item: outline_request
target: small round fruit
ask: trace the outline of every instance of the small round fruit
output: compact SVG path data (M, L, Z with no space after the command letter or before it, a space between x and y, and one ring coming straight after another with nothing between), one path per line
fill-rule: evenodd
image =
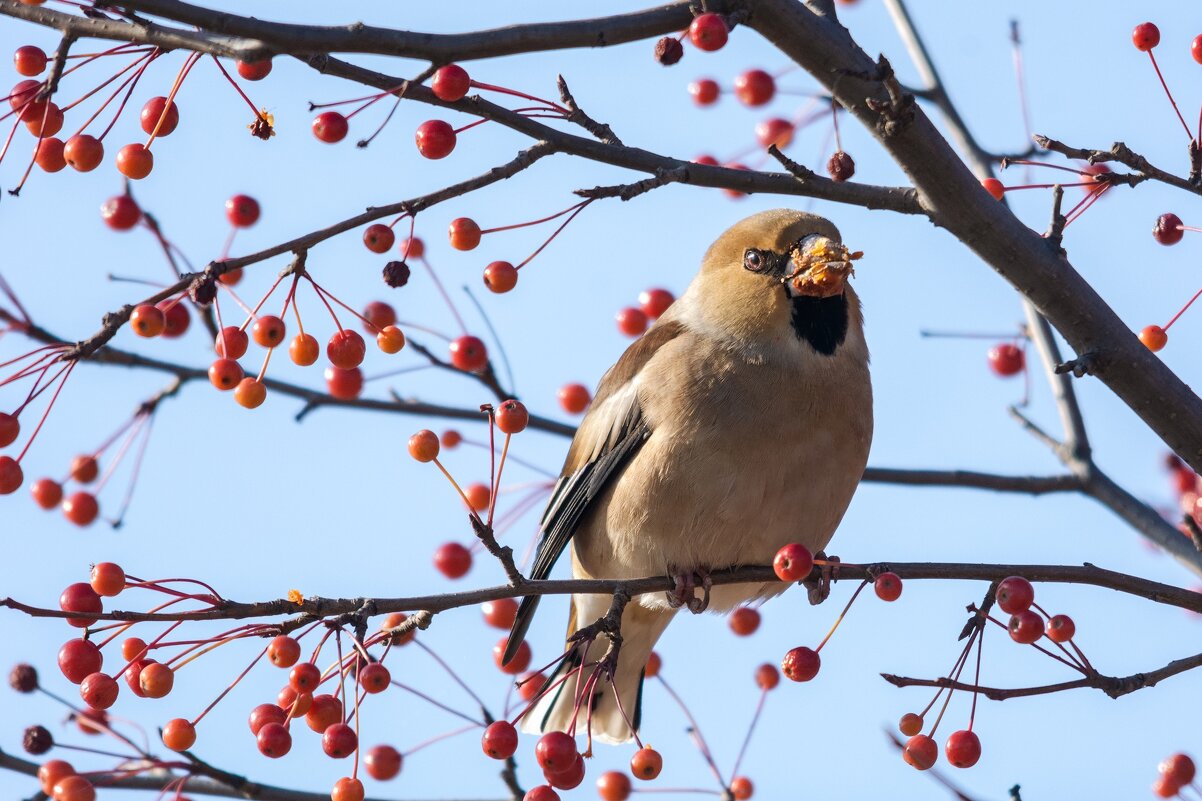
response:
M1013 614L1029 609L1034 600L1034 589L1032 583L1020 576L1011 576L1000 582L995 593L996 602L1004 613Z
M62 779L75 774L75 769L71 764L63 760L53 759L42 764L37 771L37 778L41 786L43 793L49 796L53 794L53 786Z
M922 716L914 713L905 713L899 720L898 728L901 733L908 737L912 737L920 733L924 725L924 720Z
M84 679L93 674L101 671L103 663L103 655L99 648L94 642L80 638L74 638L66 642L60 649L57 655L57 663L63 675L73 684L80 684Z
M31 494L36 504L44 510L51 510L60 504L63 496L62 485L50 478L43 478L36 481L31 487Z
M96 520L99 512L98 503L94 495L90 493L79 491L67 497L62 503L62 509L65 517L71 522L80 527L86 527Z
M912 737L908 740L903 750L903 759L909 764L919 770L927 770L935 764L938 758L938 746L932 738L920 734Z
M285 685L277 694L276 706L283 711L290 717L295 718L306 716L313 704L313 694L306 692L298 692L289 685Z
M659 753L648 747L644 747L636 751L630 762L631 772L635 778L647 781L657 778L662 769L663 762L662 757Z
M167 722L163 727L161 736L165 747L173 751L180 752L190 749L196 741L196 733L195 728L188 720L181 718L176 718Z
M294 336L289 345L289 356L291 361L298 366L310 366L317 362L320 355L320 346L315 337L307 333L302 333Z
M578 383L565 384L558 390L557 399L562 409L569 414L582 414L591 402L591 395L587 387Z
M1160 41L1160 32L1157 26L1150 22L1144 22L1135 26L1132 33L1132 41L1136 49L1145 52L1149 51L1158 45Z
M11 414L0 412L0 448L5 447L11 444L16 440L20 432L20 427L19 418Z
M282 723L271 722L262 726L256 736L256 743L259 750L263 755L273 759L279 758L285 755L290 751L292 744L292 739L288 730Z
M330 758L342 759L351 755L358 748L358 739L353 728L343 723L337 723L328 727L322 735L322 749Z
M538 785L526 792L522 801L560 801L560 797L550 785Z
M457 142L456 132L450 124L442 120L435 119L424 122L416 129L415 140L418 151L425 158L435 160L445 158L454 150Z
M236 388L244 378L244 373L239 363L231 359L217 359L210 366L208 372L209 379L213 386L221 391L228 391Z
M38 75L45 70L48 60L46 53L39 47L32 45L25 45L17 48L14 54L14 66L19 75L30 77Z
M429 430L421 430L412 435L408 442L408 450L412 458L423 463L432 461L438 456L440 448L439 438L435 433Z
M237 228L244 228L252 226L258 221L261 215L261 208L257 200L245 194L237 194L225 201L225 213L230 224Z
M106 225L115 230L128 230L134 227L142 218L142 213L136 202L130 196L122 194L108 199L101 207L102 218Z
M552 787L562 790L570 790L580 785L584 778L586 770L582 755L577 755L571 766L561 771L550 771L544 770L544 777Z
M80 455L73 458L69 470L71 478L80 483L85 484L95 481L99 474L99 466L95 457L90 455Z
M540 672L529 671L522 674L515 683L517 687L519 695L523 700L530 701L534 700L538 695L546 683L546 677Z
M746 105L753 107L764 105L771 101L775 94L776 87L774 78L768 73L760 69L752 69L744 72L735 79L734 90L738 99Z
M509 261L493 261L484 269L483 280L487 288L494 293L501 294L511 291L516 285L520 273Z
M518 744L518 735L514 726L506 720L495 721L487 727L482 737L482 748L485 754L494 759L500 760L509 758L516 752Z
M470 335L463 335L451 342L449 346L451 364L458 369L467 372L481 372L488 366L488 352L484 342L477 337Z
M334 111L327 111L320 114L313 120L312 127L313 134L321 141L328 143L337 143L346 137L349 129L349 124L347 120L341 113Z
M252 734L256 735L269 723L283 724L287 719L287 711L276 704L265 703L255 707L249 715L248 724Z
M615 317L615 321L621 334L631 337L637 337L646 331L649 323L647 316L640 308L632 307L626 307L619 311Z
M1020 644L1032 644L1043 636L1045 626L1042 617L1034 611L1027 609L1012 615L1008 625L1009 632L1011 639Z
M1167 779L1181 786L1189 785L1194 781L1196 774L1196 767L1194 761L1187 755L1183 753L1177 753L1162 761L1158 767L1159 772Z
M981 745L978 736L970 730L960 730L952 733L948 738L945 744L945 754L950 764L958 768L969 768L977 763L981 755Z
M463 577L470 570L472 563L471 552L461 544L454 542L444 543L434 553L434 565L438 571L448 578L455 579Z
M495 416L495 422L498 429L507 434L511 435L519 433L525 429L529 422L529 414L525 406L520 401L509 399L501 403L497 409Z
M781 662L781 671L789 679L796 682L803 682L812 680L819 672L821 662L819 654L815 651L807 647L796 647L787 652Z
M305 716L306 725L313 731L317 733L323 733L330 727L343 721L343 705L340 699L330 694L320 694L313 697Z
M482 236L482 232L478 224L470 218L462 217L454 219L449 225L448 232L450 244L454 249L462 251L470 251L478 246Z
M366 345L361 335L350 329L341 329L333 334L327 343L326 354L331 363L336 367L345 370L349 370L357 367L362 363L366 353Z
M6 495L14 493L23 483L24 477L23 470L20 465L14 458L7 456L0 456L0 495Z
M446 102L454 102L463 98L469 92L471 79L466 70L454 63L440 68L435 72L431 84L431 89L435 96Z
M133 143L124 146L119 150L116 159L116 165L119 172L133 180L139 180L148 176L153 169L154 162L153 153L143 145L139 143Z
M528 668L532 658L532 651L528 642L524 641L520 644L510 661L506 664L500 663L508 644L508 637L499 640L493 649L494 662L501 671L510 675L516 675L522 673Z
M1054 642L1059 643L1063 643L1072 640L1075 635L1075 623L1068 615L1059 614L1050 618L1046 624L1045 633L1048 638Z
M152 338L160 335L165 327L165 317L160 309L152 304L141 304L134 309L129 319L132 330L139 336L146 338Z
M61 610L79 616L65 618L69 625L79 628L85 628L95 621L95 617L85 615L97 614L103 611L103 601L89 583L77 582L66 587L60 595L59 602Z
M1025 366L1025 356L1022 350L1014 344L1002 343L991 348L987 355L989 365L995 374L1002 377L1010 377L1021 373Z
M1198 35L1191 43L1191 55L1197 63L1202 64L1202 35Z
M731 780L730 791L736 801L746 801L752 797L754 793L754 786L752 782L749 778L742 776L738 776Z
M659 674L662 667L662 658L657 652L653 651L648 658L644 668L644 678L652 678Z
M183 336L190 326L191 319L187 304L181 299L169 299L158 302L157 307L164 313L164 329L161 335L166 338L173 339Z
M385 781L393 779L400 773L403 763L403 758L400 752L392 746L384 744L375 746L368 750L364 757L364 765L369 775L376 780Z
M424 255L424 242L420 238L414 237L409 237L401 241L399 248L403 258L422 258Z
M826 166L828 174L834 182L844 182L852 178L855 174L855 163L853 158L845 152L840 150L835 152L828 161Z
M352 777L342 777L337 780L332 788L330 796L332 801L364 801L365 795L365 790L363 784L359 779Z
M626 801L630 796L632 789L630 778L626 774L616 771L607 771L598 777L596 784L598 794L603 801Z
M265 385L254 377L245 377L238 384L234 391L234 400L241 406L248 409L258 408L265 400L267 392Z
M551 772L559 772L571 768L578 754L576 743L573 737L563 732L556 731L545 734L537 741L535 748L535 756L539 765L543 770Z
M774 665L767 663L763 663L757 668L754 675L756 684L761 690L768 691L773 689L779 685L780 677L780 673Z
M145 696L154 699L162 698L169 694L173 687L174 673L170 667L158 662L151 662L143 667L139 675L139 682L141 689Z
M1001 181L992 177L981 180L982 187L995 199L999 201L1004 198L1005 188Z
M80 685L80 695L83 701L91 707L100 710L106 710L114 704L119 694L119 686L114 678L103 673L97 672L84 678Z
M51 796L54 801L95 801L96 797L95 787L89 779L80 775L70 775L61 779L53 785Z
M440 439L441 446L449 450L457 447L462 441L462 435L457 431L453 429L447 429L442 435Z
M1159 243L1167 246L1176 244L1181 241L1184 235L1183 223L1178 215L1171 213L1165 213L1156 218L1153 231L1154 239Z
M761 621L761 615L754 607L743 606L735 609L728 617L728 624L733 633L739 636L750 636L758 629Z
M257 318L251 327L251 335L255 342L262 347L270 349L275 347L282 343L286 335L286 325L282 319L274 315L264 315Z
M321 680L321 672L317 666L310 662L304 662L293 667L289 675L289 682L292 687L299 692L311 692L316 689Z
M376 337L377 347L383 352L389 354L393 354L397 353L404 348L406 341L405 335L401 329L394 325L388 325L381 329Z
M728 30L725 19L720 15L715 13L704 13L695 17L691 23L688 31L691 42L699 49L705 51L715 51L721 49L726 43L728 39Z
M716 103L720 95L720 88L716 81L707 78L694 81L689 84L688 90L695 103L700 106L707 106Z
M395 234L389 226L379 223L371 224L364 232L363 239L366 248L375 253L385 253L391 248L395 241Z
M217 336L214 347L217 354L222 357L235 360L241 358L248 350L249 338L246 332L237 326L225 326Z
M66 162L64 154L64 143L56 137L44 138L36 144L35 161L42 170L48 173L56 173L66 168Z
M511 598L503 598L481 604L481 611L487 625L502 630L509 630L515 621L518 608L517 601Z
M246 80L251 81L258 81L263 79L269 75L273 66L271 57L255 61L246 61L238 60L236 63L236 68L240 76Z
M170 135L178 127L179 117L178 106L172 101L168 101L166 97L156 96L147 101L140 112L140 124L143 131L148 134L154 134L157 125L158 129L156 136L163 137Z
M780 548L774 558L773 564L774 572L781 581L799 581L805 579L812 571L814 566L812 553L805 546L798 543L791 543Z
M101 141L87 134L76 134L68 139L64 146L63 155L66 163L79 172L88 172L94 170L104 159L104 148Z
M464 493L466 497L468 506L475 511L484 511L489 508L491 500L491 492L488 486L482 483L477 482L468 485L464 489Z
M372 663L363 668L359 676L360 684L368 694L377 694L383 692L391 685L391 677L389 669L380 663Z
M125 571L117 564L110 562L103 562L93 565L90 576L90 585L97 594L103 597L115 597L124 589L126 581Z
M279 635L272 640L267 649L267 658L276 666L282 668L292 668L300 658L301 646L296 639L286 635Z
M874 583L874 590L878 598L887 602L891 602L895 601L900 597L903 588L902 581L895 573L887 572L878 576Z
M1157 352L1163 349L1167 343L1168 335L1162 327L1155 325L1151 325L1142 329L1139 335L1140 340L1151 352Z

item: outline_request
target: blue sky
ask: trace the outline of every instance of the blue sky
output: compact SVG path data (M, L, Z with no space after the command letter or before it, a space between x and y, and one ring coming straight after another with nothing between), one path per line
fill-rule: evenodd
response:
M417 220L431 262L459 300L469 284L487 311L513 364L517 391L533 411L561 417L554 392L568 380L593 384L629 343L613 328L612 315L650 285L682 291L714 234L752 211L793 204L831 216L851 246L866 251L855 279L866 309L877 405L872 465L1024 473L1056 472L1053 456L1011 422L1005 408L1022 396L1021 381L996 379L984 364L988 342L922 339L921 329L1010 332L1023 320L1019 302L1006 284L955 240L922 220L789 198L729 200L716 192L672 186L634 200L596 202L529 266L513 294L489 297L478 279L485 263L525 258L549 231L546 227L489 236L472 254L451 251L441 233L450 219L467 214L488 228L545 216L573 203L572 189L633 179L619 170L557 156L502 184L432 209ZM296 401L275 396L251 413L203 385L163 404L125 527L78 530L19 495L0 500L6 555L0 562L0 593L47 606L94 561L115 560L137 575L201 577L237 600L275 599L294 587L307 594L394 596L497 584L503 573L483 558L455 585L432 571L429 558L439 543L471 537L448 486L403 450L410 432L442 421L323 409L295 424ZM156 171L136 187L137 197L195 264L217 256L227 231L221 204L237 191L260 199L263 219L235 241L234 254L264 247L377 205L422 194L506 161L527 142L493 124L472 129L445 161L422 161L410 138L431 109L404 103L382 135L364 152L351 144L384 117L380 107L355 118L348 141L330 147L311 137L306 102L357 97L363 90L280 58L270 78L247 89L276 119L279 135L266 144L247 136L248 110L208 62L199 65L180 93L180 129L155 145ZM1103 147L1119 139L1171 170L1186 173L1182 135L1145 57L1130 46L1130 28L1147 17L1162 28L1161 64L1188 120L1201 99L1188 47L1199 22L1184 3L1145 4L1098 3L1085 21L1077 7L915 3L912 10L962 112L986 148L1004 152L1025 146L1007 39L1010 18L1022 21L1033 129L1071 143ZM903 713L926 705L926 691L893 689L877 673L939 676L955 661L964 605L980 599L980 583L909 582L898 604L864 597L826 650L819 679L775 691L742 770L763 797L794 792L799 782L819 797L862 797L886 784L901 798L938 796L939 787L901 762L881 733ZM976 726L985 747L980 765L953 777L977 797L1000 798L1017 782L1027 797L1144 797L1161 757L1199 745L1189 702L1202 690L1202 677L1187 674L1114 702L1092 691L980 705ZM1098 505L1069 495L1032 499L964 490L868 487L859 490L833 546L846 561L1089 562L1185 586L1198 583ZM747 110L728 96L710 110L693 108L684 88L695 77L712 76L728 87L743 68L780 69L788 65L751 31L739 30L718 54L692 50L671 70L653 63L650 43L469 64L474 78L549 96L562 72L582 105L630 144L677 156L728 155L751 146L753 125L767 115L791 115L803 100L783 95L767 110ZM165 281L168 270L150 234L108 232L96 209L121 186L110 162L91 174L36 174L21 196L1 201L2 271L37 322L71 340L91 334L105 311L141 296L139 288L105 279L111 273ZM751 670L796 645L816 644L853 588L848 582L817 610L794 591L766 606L760 632L736 639L719 617L679 618L661 642L666 676L691 706L725 772L734 758L756 701ZM1182 194L1150 185L1113 191L1067 230L1069 258L1133 328L1166 321L1198 287L1196 236L1163 249L1149 235L1154 218L1169 210L1198 225ZM1037 600L1076 619L1081 647L1104 673L1124 676L1194 652L1199 622L1180 612L1098 589L1048 585ZM59 475L74 454L94 448L166 379L116 368L81 367L26 461L28 476ZM274 696L284 677L262 666L205 720L196 752L213 763L265 782L324 790L350 767L321 757L316 737L298 738L292 754L276 763L259 757L243 721L251 707ZM1159 441L1098 382L1077 382L1099 465L1135 493L1159 505L1172 504ZM403 319L449 330L455 325L424 273L396 293L378 281L382 262L351 233L313 249L308 266L316 278L352 306L388 299ZM416 30L453 31L547 18L546 4L349 6L296 2L261 4L262 17L340 23L357 19ZM396 798L499 797L505 792L472 733L415 754L392 784L368 783L368 794ZM250 644L221 649L179 675L176 693L159 702L123 697L115 711L147 728L200 710L255 654ZM499 707L507 682L490 664L496 633L468 608L439 617L424 639ZM709 786L702 762L683 733L686 722L658 686L646 696L645 738L666 756L661 786ZM365 710L364 745L388 741L404 751L455 721L398 693ZM0 614L4 662L30 660L55 692L74 693L53 665L67 626ZM1003 687L1067 680L1069 672L990 633L982 680ZM841 16L865 50L888 54L903 80L917 80L882 7L863 0ZM478 384L425 370L368 389L471 407L488 400ZM39 721L73 742L49 701L0 692L0 748L17 751L23 726ZM411 648L396 655L393 674L465 710L471 706L433 663ZM841 128L860 180L888 184L903 178L864 131L848 120ZM195 327L183 340L140 342L123 330L113 344L200 366L211 358L207 338ZM1183 317L1162 357L1190 384L1201 378L1193 342L1202 324L1197 310ZM530 636L538 664L557 650L567 601L545 602ZM567 446L563 438L529 432L515 440L515 454L555 471ZM151 68L134 98L136 106L169 88L181 57L171 55ZM790 155L816 168L830 153L822 125L799 134ZM31 42L52 50L51 33L10 21L0 27L0 53ZM597 774L627 764L629 748L600 748L576 797L589 799ZM446 461L464 481L486 477L486 452L461 447ZM1015 210L1041 231L1051 202L1043 191L1015 195ZM1029 414L1053 430L1057 419L1043 379L1035 374ZM31 140L22 132L0 171L5 187L16 183ZM250 269L240 288L247 297L267 289L283 259ZM132 108L113 128L110 151L142 137ZM420 362L408 351L396 357L369 354L368 374ZM321 374L276 360L271 375L317 385ZM967 698L956 698L940 731L944 735L967 722ZM7 795L32 793L30 781L0 773ZM62 88L71 99L98 81L103 68ZM522 740L522 780L533 785L532 740ZM507 537L524 546L537 521L531 513ZM358 61L410 75L417 66L364 57ZM804 92L815 83L795 71L780 86ZM125 479L119 473L101 501L118 504ZM24 352L17 337L4 338L0 361ZM477 313L460 299L472 333L484 334ZM514 466L510 482L536 481L540 474ZM0 409L18 403L15 388L3 388ZM459 426L467 436L482 438L484 426Z

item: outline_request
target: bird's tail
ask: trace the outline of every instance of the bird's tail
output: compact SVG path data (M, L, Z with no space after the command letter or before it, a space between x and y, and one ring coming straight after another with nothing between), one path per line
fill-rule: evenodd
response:
M577 733L591 732L594 737L605 743L625 743L633 738L632 725L636 731L639 727L644 668L655 644L675 613L672 609L653 610L631 602L624 610L621 627L622 642L612 685L604 679L598 679L593 690L591 702L583 697L592 671L591 665L604 657L610 645L609 639L601 634L586 650L578 648L563 661L544 686L551 688L522 719L522 731L530 733L567 730L575 719ZM612 598L599 595L574 595L572 601L568 636L603 617L609 609ZM620 706L615 700L616 691Z

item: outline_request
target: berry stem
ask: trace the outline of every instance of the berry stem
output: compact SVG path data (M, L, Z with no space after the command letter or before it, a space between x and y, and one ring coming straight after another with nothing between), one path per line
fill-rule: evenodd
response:
M263 119L263 115L241 88L237 82L229 74L216 56L210 55L213 61L226 79L235 89L237 92L247 104L255 115L257 119Z
M263 648L260 652L240 674L207 706L191 721L193 728L236 686L262 658L267 652L270 645ZM180 668L192 660L224 643L233 640L225 640L200 653L195 655L179 665Z
M432 649L416 638L412 642L425 652L439 664L453 680L457 684L466 692L481 709L486 709L487 707L482 700L460 676L455 672L453 668Z
M467 328L457 308L450 297L436 272L423 255L417 259L428 272L435 285L437 290L450 310L452 315L459 326L461 334L467 335Z
M524 266L530 262L536 257L563 231L566 226L595 199L591 198L561 213L572 212L563 223L528 257L515 267L516 270L520 270Z
M866 578L855 591L824 638L815 649L815 653L820 653L822 649L827 643L841 624L850 609L864 588L870 583Z
M699 726L685 703L666 681L661 674L657 674L660 683L681 709L690 725L689 732L704 759L721 788L727 788L727 784L723 779Z
M1172 325L1185 313L1202 294L1202 287L1191 298L1170 320L1162 329L1167 332Z
M1148 54L1154 69L1163 89L1171 104L1188 137L1192 139L1192 134L1180 111L1176 102L1172 95L1162 74L1152 49L1148 49Z
M403 757L408 758L415 753L429 746L445 740L476 729L481 728L481 724L474 724L470 726L466 726L440 734L430 738L403 752Z
M176 77L168 94L161 113L144 147L149 148L159 133L161 128L165 121L183 81L201 56L193 52L185 61Z
M362 148L368 147L373 140L381 133L391 120L399 107L402 97L396 97L394 104L378 127L367 137L357 142L357 147Z
M60 381L29 439L16 460L19 464L37 437L68 379L77 362L73 361L52 378L48 385L52 384L56 381Z
M60 110L65 114L109 85L130 70L135 68L154 57L154 51L137 59L127 65L112 76L73 102L62 107Z
M749 746L753 734L766 702L768 690L762 690L746 734L742 743L731 771L732 778L739 776L739 768Z
M569 110L558 104L538 97L514 90L499 86L471 80L470 86L481 90L492 91L517 97L544 104L549 107L558 111L565 115L570 114Z
M474 727L481 727L485 724L476 720L470 716L447 705L426 694L396 680L392 680L391 684L396 687L412 694L440 709L464 720L472 723Z

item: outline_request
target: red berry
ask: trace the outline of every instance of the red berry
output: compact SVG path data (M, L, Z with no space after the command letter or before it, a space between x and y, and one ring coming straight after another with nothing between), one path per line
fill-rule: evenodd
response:
M136 202L129 196L124 194L108 198L101 207L102 218L109 227L115 230L128 230L134 227L142 218L142 213Z
M258 81L264 79L272 70L272 59L270 57L263 59L249 62L240 60L236 61L236 67L240 76L246 80L251 81Z
M1075 635L1075 624L1071 618L1066 615L1059 614L1050 618L1047 623L1045 630L1046 636L1054 642L1061 643L1070 641Z
M571 768L578 754L574 738L563 732L549 732L541 737L536 744L535 749L536 760L543 771L558 772Z
M66 163L79 172L88 172L95 169L103 161L104 153L104 147L101 141L92 136L84 134L76 134L68 139L64 146L63 155Z
M516 683L520 697L524 700L531 701L539 694L546 682L546 677L541 673L531 671L522 674Z
M237 388L244 378L244 373L238 362L231 359L217 359L209 366L208 375L211 384L221 391L228 391Z
M179 117L178 108L174 101L168 102L167 98L162 96L156 96L147 101L140 112L140 124L143 131L148 134L154 134L157 125L158 129L156 136L163 137L170 135L178 127Z
M291 750L292 740L290 733L282 723L270 722L260 728L256 736L256 743L259 750L263 755L273 759L279 758L287 754Z
M156 305L164 313L164 328L161 336L168 338L177 338L182 336L190 326L190 315L187 305L181 300L168 300L161 301Z
M1005 191L1005 187L1001 181L995 178L990 177L981 180L982 186L994 199L999 201L1003 199Z
M614 318L620 332L626 336L635 337L639 336L646 331L649 322L647 316L640 308L628 307L619 311Z
M353 728L343 723L337 723L327 728L322 737L322 749L330 758L341 759L350 756L358 748L358 739Z
M1160 32L1157 26L1150 22L1145 22L1138 25L1133 29L1132 38L1132 42L1137 49L1144 52L1149 51L1157 46L1160 41Z
M334 333L328 342L326 349L326 354L332 364L336 367L348 370L359 366L363 361L366 351L366 345L361 335L350 329L343 329Z
M470 78L466 70L454 63L440 68L435 72L431 84L431 89L435 96L446 102L454 102L463 98L470 89Z
M80 491L68 496L62 503L62 509L65 516L69 521L80 527L85 527L91 524L97 517L99 512L97 500L93 494Z
M508 638L502 638L494 647L493 651L494 661L499 669L506 674L515 675L522 673L528 668L532 658L532 651L528 642L523 641L508 664L501 665L501 660L508 643Z
M80 638L76 638L66 642L60 649L57 656L58 666L65 677L73 684L79 684L90 675L98 672L102 669L103 661L103 654L94 642Z
M575 383L565 385L558 391L557 396L560 406L567 412L571 414L580 414L587 408L591 400L590 392L584 385Z
M414 237L409 237L401 242L399 248L404 258L422 258L424 255L424 243L420 238Z
M731 794L736 801L746 801L751 798L754 792L754 786L752 782L749 778L743 776L739 776L732 779L730 787Z
M1045 626L1042 617L1037 613L1029 609L1012 615L1008 626L1011 639L1020 644L1030 644L1035 642L1043 635Z
M70 467L70 474L72 479L85 484L90 483L98 477L99 471L99 466L95 457L88 455L80 455L73 458Z
M395 240L395 234L389 226L378 222L367 227L364 232L363 239L365 246L374 253L385 253L391 248Z
M991 348L987 354L989 366L998 376L1005 377L1013 376L1022 372L1025 366L1025 355L1019 347L1009 343L1002 343Z
M585 767L583 757L577 754L574 762L567 768L561 771L554 771L544 770L544 777L552 787L562 790L570 790L580 785L585 775Z
M640 293L638 299L640 308L648 318L656 319L663 315L675 300L673 294L666 289L658 288L651 288Z
M698 49L705 51L715 51L721 49L726 43L728 39L728 29L725 21L721 15L714 13L703 13L694 18L689 27L689 38Z
M1153 230L1154 239L1159 243L1166 246L1173 245L1181 241L1184 235L1183 224L1179 216L1172 213L1164 213L1157 218Z
M275 704L265 703L255 707L250 714L248 721L251 732L256 735L269 723L283 724L287 719L287 711Z
M798 543L791 543L779 549L774 558L773 567L778 578L782 581L799 581L807 578L813 569L813 557L809 549Z
M475 336L464 335L451 342L449 347L451 364L458 369L468 372L481 372L488 366L488 353L484 342Z
M455 149L457 137L456 132L450 124L441 120L429 120L419 125L415 133L415 140L419 153L425 158L435 160L445 158Z
M403 758L400 752L390 745L377 745L368 750L364 757L364 765L369 775L376 780L384 781L393 779L400 773L403 762Z
M912 737L907 741L903 751L903 759L909 764L919 770L926 770L932 767L938 759L938 746L932 738L920 734Z
M43 478L36 481L31 487L31 494L36 504L44 510L49 510L59 505L62 499L63 491L61 484L49 478Z
M226 326L218 335L215 341L215 352L221 357L235 360L240 358L247 352L249 338L245 331L236 326Z
M760 625L761 615L754 607L743 606L733 610L728 619L729 628L738 636L748 636L754 633Z
M70 585L64 589L60 596L59 603L62 611L79 615L86 615L90 613L99 613L103 611L103 603L100 596L89 583L79 582ZM65 618L70 625L80 628L84 628L94 622L96 618L80 616Z
M5 447L9 445L16 440L20 432L20 425L19 420L16 416L6 413L0 412L0 448Z
M779 684L780 676L779 672L773 664L765 663L759 666L755 672L755 682L760 689L765 691L774 689Z
M289 685L285 685L277 694L276 706L289 716L295 718L305 716L311 708L313 700L313 694L305 692L298 692Z
M1028 609L1034 601L1034 589L1030 582L1021 576L1011 576L1000 582L995 594L996 600L1002 611L1008 614L1015 614Z
M976 764L981 755L981 746L978 736L970 730L959 730L950 735L945 744L945 754L950 764L958 768L969 768Z
M1177 753L1166 759L1159 764L1158 769L1164 778L1181 786L1189 785L1193 782L1196 774L1195 762L1187 755L1183 753Z
M886 572L877 577L874 583L874 589L877 596L882 600L889 602L896 601L900 596L903 588L901 579L894 573L890 572Z
M0 456L0 495L8 495L19 489L23 482L24 476L21 466L16 460L8 456Z
M491 492L488 486L479 482L471 484L464 488L464 493L466 496L469 507L476 511L483 511L488 509L491 501Z
M792 140L795 132L795 126L787 120L778 117L764 120L757 124L755 130L756 137L761 146L766 148L772 145L776 145L778 149L786 149Z
M286 327L284 321L275 315L264 315L256 319L251 329L251 335L255 342L262 347L270 349L275 347L282 343L286 335Z
M321 672L314 663L304 662L293 667L289 675L289 685L298 692L311 692L319 685L321 678Z
M771 75L761 69L752 69L743 73L736 78L734 86L735 93L739 100L745 104L753 107L763 105L771 101L776 91L775 80Z
M69 775L54 783L51 794L54 801L95 801L96 797L95 787L89 779L81 775Z
M60 139L52 137L43 139L37 144L35 155L35 161L42 170L49 173L54 173L60 171L66 167L66 162L64 154L64 144Z
M391 677L389 669L380 663L372 663L363 668L359 676L360 684L368 694L377 694L387 689L391 683Z
M478 246L481 240L482 232L478 224L470 218L461 217L455 219L449 224L448 231L449 240L452 247L457 250L466 251L472 250Z
M343 705L340 699L330 694L320 694L312 697L309 708L305 716L307 726L314 732L323 733L332 725L342 722L343 716Z
M134 309L129 319L130 326L137 335L146 338L153 338L163 333L165 326L165 317L161 309L151 304L141 304Z
M906 713L900 718L898 727L900 732L907 737L911 737L920 733L924 724L924 720L922 716L914 713Z
M64 121L64 113L55 103L48 101L38 104L41 109L33 108L33 116L29 117L22 115L22 119L25 123L28 130L33 136L41 138L52 136L61 131Z
M644 669L644 674L645 678L652 678L659 674L662 667L662 659L657 652L652 651L646 662Z
M196 738L195 728L188 720L181 718L169 720L164 726L161 735L164 746L173 751L180 752L190 749L195 744Z
M1202 35L1195 37L1191 44L1191 54L1194 60L1202 65Z
M257 200L245 194L238 194L228 199L225 203L225 211L227 219L234 227L243 228L252 226L259 220L261 212L260 206Z
M700 106L707 106L715 103L719 99L720 93L720 88L716 81L707 78L694 81L689 84L688 90L695 103Z
M162 698L169 694L173 686L174 673L172 669L161 663L152 661L140 671L139 684L145 696L154 699Z
M1151 788L1154 795L1159 798L1167 799L1177 797L1182 787L1165 776L1160 776L1153 784Z
M84 678L80 685L80 695L83 701L91 707L100 710L106 710L114 704L119 694L119 686L115 679L103 673L97 672Z
M408 444L408 450L412 458L420 462L430 462L438 456L440 447L439 438L431 430L421 430L410 437Z
M483 275L484 283L490 291L499 294L508 292L515 287L519 276L519 272L512 263L505 261L494 261L485 268Z
M25 76L35 76L40 74L45 70L48 60L46 53L39 47L32 45L25 45L17 48L14 54L14 65L18 74Z
M503 598L481 604L481 610L485 621L489 626L503 630L507 630L511 628L515 620L518 607L517 601L511 598Z
M616 771L608 771L599 776L596 783L598 794L603 801L625 801L629 798L632 789L630 779L626 774Z
M125 588L126 576L124 570L117 564L110 562L103 562L93 565L90 577L90 585L97 594L103 597L115 597Z
M471 553L467 548L456 542L449 542L439 547L434 553L434 565L438 571L448 578L455 579L463 577L470 570L472 563Z
M153 168L154 161L152 152L140 143L133 143L122 147L118 152L116 159L116 164L118 171L130 179L137 180L144 178L149 175Z
M527 791L523 798L523 801L560 801L560 797L550 785L538 785Z
M462 439L462 435L457 431L452 429L447 429L442 435L440 440L441 446L447 449L453 449L461 443Z
M327 390L332 397L342 400L353 400L361 394L364 380L362 372L359 368L345 369L332 366L323 371L327 386Z
M75 770L71 764L63 760L54 759L42 764L37 770L37 777L44 794L48 796L52 796L54 785L63 778L75 775Z
M529 414L525 406L519 401L510 399L501 403L497 409L495 416L495 422L498 429L509 435L517 434L524 430L529 422Z
M516 752L518 744L518 735L514 726L507 721L502 720L494 722L487 727L482 738L482 748L485 754L494 759L507 759Z
M1167 343L1168 336L1164 329L1156 325L1150 325L1141 330L1139 337L1140 341L1152 352L1157 352L1163 349Z
M818 674L821 662L819 654L815 651L807 647L796 647L787 652L781 662L781 671L789 679L796 682L803 682L811 680Z
M327 111L320 114L313 120L312 131L319 140L328 143L336 143L344 139L348 132L349 126L347 119L340 113L335 111Z
M369 333L377 333L387 327L394 325L397 321L397 316L395 310L390 304L380 301L373 301L368 303L363 312L363 316L366 320L364 327Z
M290 668L296 664L300 656L301 648L298 640L286 635L279 635L272 640L268 647L267 654L268 659L276 666L282 668Z
M648 747L643 747L632 757L630 765L632 774L637 778L648 781L655 779L661 771L663 762L662 757L659 753Z
M365 790L363 784L359 779L352 777L342 777L336 781L330 793L331 801L364 801L365 795Z

